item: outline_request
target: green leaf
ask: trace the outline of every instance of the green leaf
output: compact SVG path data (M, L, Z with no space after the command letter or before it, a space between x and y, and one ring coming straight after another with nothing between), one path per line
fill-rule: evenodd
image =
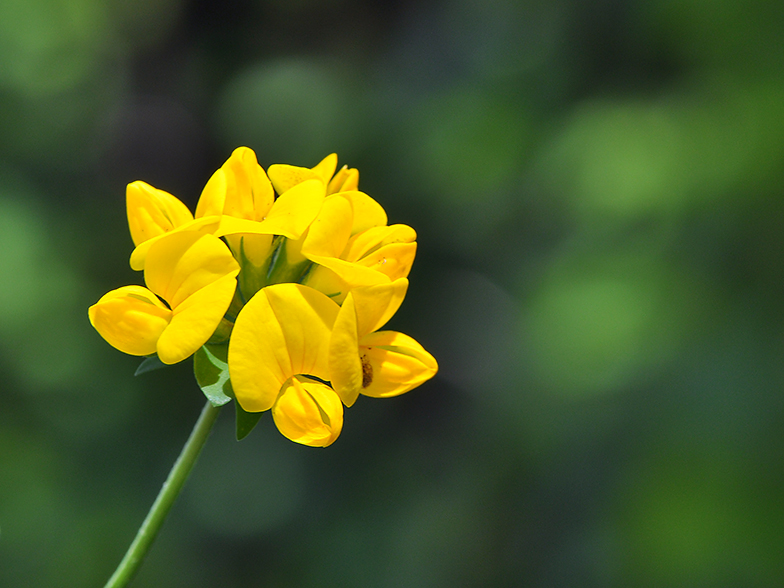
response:
M153 355L145 358L135 371L134 376L136 376L155 370L163 368L168 366L159 359L157 355Z
M257 412L253 413L247 412L240 406L239 402L235 403L236 413L236 438L239 441L246 437L256 426L263 413L261 412Z
M234 396L230 381L227 361L228 345L204 345L194 354L194 373L198 384L210 403L216 407L221 406L231 401Z

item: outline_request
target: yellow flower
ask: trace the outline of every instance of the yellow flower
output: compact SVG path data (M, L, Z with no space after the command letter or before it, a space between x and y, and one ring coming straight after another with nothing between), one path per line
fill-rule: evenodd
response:
M275 164L270 166L268 172L273 185L278 193L282 193L301 182L311 179L319 179L326 185L326 195L342 192L358 190L359 174L358 170L344 166L335 174L338 156L334 153L327 156L313 168L307 168L283 164Z
M102 337L119 350L132 355L150 355L156 353L163 363L174 364L190 356L210 338L223 317L234 295L239 267L227 247L217 237L192 231L172 233L156 240L147 253L144 274L147 289L140 286L126 286L108 293L88 310L90 321Z
M342 430L343 418L342 404L334 391L325 383L329 376L329 347L330 335L339 307L325 295L305 286L289 283L264 287L245 305L237 318L230 340L228 354L229 373L236 399L246 412L258 412L271 409L274 422L283 435L296 442L312 446L327 446L335 440Z
M408 274L416 250L414 230L400 225L386 229L387 216L383 208L371 197L357 190L359 175L358 171L345 166L335 174L337 155L331 154L313 168L277 164L269 167L268 174L273 185L277 191L291 190L306 182L320 180L327 185L326 197L316 218L299 239L288 239L283 250L289 263L293 265L309 262L319 264L308 273L298 274L303 281L342 302L352 286L385 283ZM350 239L371 228L378 230L349 243ZM375 237L375 242L368 244L367 237Z
M280 242L275 236L296 240L300 238L319 212L325 196L325 182L318 178L312 178L296 183L275 198L272 186L263 169L259 166L252 150L242 147L235 150L225 164L214 174L205 187L196 210L196 217L220 219L214 234L225 239L241 266L239 282L242 299L247 300L263 287L271 283L294 281L291 274L298 276L308 268L302 264L298 265L280 254L277 246Z
M387 218L382 208L369 196L361 192L349 192L331 195L326 198L319 215L310 227L301 244L301 255L319 265L308 275L307 284L334 297L336 301L341 302L350 290L356 287L387 284L395 280L408 276L416 253L416 233L410 226L399 224L386 226Z
M274 192L265 172L258 163L254 152L246 147L240 147L234 150L226 162L210 177L203 190L196 208L196 218L211 216L231 215L240 218L252 218L257 221L257 213L265 214L274 203Z
M225 164L210 178L203 191L196 209L196 218L221 215L220 225L214 234L218 236L229 236L227 240L236 254L240 249L240 235L244 235L242 245L244 255L256 265L260 265L268 253L273 235L281 235L291 239L298 239L317 215L325 195L325 183L319 179L306 180L284 191L275 200L272 185L264 171L259 165L254 152L245 146L234 151Z
M219 217L215 216L195 219L189 210L179 199L165 191L157 189L142 181L135 181L128 185L126 191L126 206L130 231L135 247L130 259L131 268L141 272L145 267L145 259L151 246L164 236L171 233L189 230L211 233L218 227Z
M438 368L436 360L416 341L403 333L377 330L385 324L398 309L405 295L409 280L402 278L388 284L356 288L349 293L335 320L331 336L329 360L331 384L346 406L352 406L359 394L380 398L401 395L436 375Z
M126 191L126 205L130 231L134 246L164 234L193 221L194 217L185 205L178 199L167 192L157 189L142 181L135 181L128 185Z
M348 192L358 190L359 176L358 170L354 168L348 168L345 164L331 179L327 187L327 194L332 194L340 192Z

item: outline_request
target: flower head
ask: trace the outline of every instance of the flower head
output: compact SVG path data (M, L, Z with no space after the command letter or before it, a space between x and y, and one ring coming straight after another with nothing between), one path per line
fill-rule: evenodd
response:
M390 224L380 203L358 189L359 171L344 166L337 171L337 155L329 155L312 168L275 164L265 173L252 150L240 146L211 177L202 191L194 215L174 196L140 181L127 185L128 224L135 247L130 266L144 272L145 286L125 286L109 292L88 310L91 323L112 346L131 355L156 355L167 365L196 354L196 378L209 400L217 405L236 399L239 414L270 411L278 430L289 439L312 447L333 444L343 429L344 407L351 407L360 395L382 398L402 394L436 375L436 360L411 337L394 331L380 331L401 305L408 288L407 278L416 252L416 232L405 224Z
M145 261L150 248L166 235L184 231L197 231L211 234L217 227L219 217L214 216L195 219L186 206L178 199L167 192L157 189L142 181L135 181L128 185L126 191L126 206L130 232L135 248L131 255L130 264L134 270L140 271L145 269Z
M225 244L213 236L191 231L171 234L153 244L148 253L144 274L147 289L140 286L126 286L108 293L89 309L89 317L94 327L113 347L132 355L150 355L156 353L163 363L174 364L190 356L210 338L225 314L234 295L239 267Z

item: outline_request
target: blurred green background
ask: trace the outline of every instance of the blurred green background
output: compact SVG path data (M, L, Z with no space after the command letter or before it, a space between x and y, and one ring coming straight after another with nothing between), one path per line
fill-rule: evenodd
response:
M126 263L131 250L124 209L125 185L139 178L179 196L193 208L204 183L238 145L253 147L261 164L313 165L330 152L361 172L360 187L383 203L391 219L417 228L419 249L407 301L389 326L414 336L441 361L437 379L395 400L362 399L348 411L342 437L326 451L297 446L278 434L268 414L241 444L233 438L233 408L227 409L133 587L739 587L784 586L784 100L784 3L756 0L468 0L370 3L357 0L140 0L3 0L0 8L0 587L100 587L118 564L204 404L188 363L133 378L138 361L107 346L88 324L86 308L110 289L141 281Z

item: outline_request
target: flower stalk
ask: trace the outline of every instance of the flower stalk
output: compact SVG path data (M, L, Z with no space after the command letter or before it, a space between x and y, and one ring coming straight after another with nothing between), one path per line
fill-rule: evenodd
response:
M134 540L114 573L106 584L104 588L121 588L127 585L136 573L189 475L200 453L206 442L222 407L214 407L207 401L190 435L145 519L139 529Z

